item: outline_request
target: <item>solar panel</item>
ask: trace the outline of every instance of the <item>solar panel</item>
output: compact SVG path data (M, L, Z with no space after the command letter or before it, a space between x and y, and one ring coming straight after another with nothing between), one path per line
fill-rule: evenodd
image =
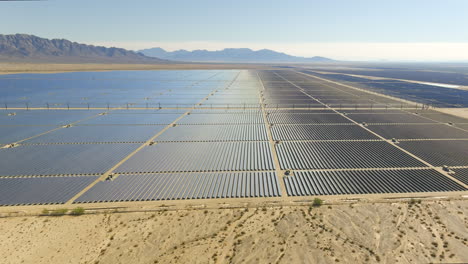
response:
M464 138L468 139L468 131L464 131L444 124L424 124L406 125L400 124L396 125L390 124L392 125L369 125L368 128L369 129L384 137L388 139L396 138L397 139L447 139Z
M0 176L35 175L60 175L83 174L100 174L105 172L142 144L59 144L57 145L21 145L17 147L4 149L0 149Z
M63 143L94 143L101 142L99 143L108 142L144 142L148 140L166 127L165 125L136 125L132 126L126 125L102 125L94 126L88 125L90 126L74 126L67 128L62 128L35 138L22 142L26 144Z
M271 127L272 136L274 140L352 140L373 139L377 141L378 137L359 126L355 125L328 125L324 126L316 125L304 125L300 124L296 125L283 125L279 124Z
M100 111L88 110L82 109L84 110L45 110L23 111L18 112L12 111L9 113L16 113L13 115L0 115L0 125L58 125L66 125L72 123L97 115Z
M274 124L328 124L349 123L353 123L341 115L332 113L328 114L310 113L285 113L275 112L268 115L268 122Z
M62 204L66 202L83 189L98 178L95 176L66 176L62 177L52 177L14 178L4 178L0 177L0 206L46 204Z
M429 163L435 166L441 166L445 165L450 166L468 166L468 140L427 140L423 141L403 141L398 144L406 150L416 155L424 160Z
M0 147L22 140L19 145L0 149L0 205L64 203L102 174L119 164L112 179L99 182L78 199L77 203L96 202L190 199L270 197L281 196L273 158L277 153L281 169L293 171L283 179L289 196L376 193L389 193L464 190L462 186L396 147L401 147L435 166L450 165L455 178L465 181L463 167L468 166L468 131L464 131L467 120L431 110L422 110L397 100L316 79L288 70L242 71L232 70L194 71L136 71L0 76L0 91L6 104L4 110L0 110ZM432 87L411 86L416 92L402 90L398 81L385 83L372 79L362 89L385 92L393 95L401 92L405 98L422 94L422 99L426 104L435 91ZM452 90L441 96L441 102L452 106L457 103ZM388 139L397 138L395 145L366 130L371 130ZM153 141L128 158L142 144L157 135ZM356 83L357 78L347 76L342 81ZM269 132L275 142L275 149L270 149ZM13 106L29 109L10 110ZM368 123L365 127L353 123ZM59 107L71 110L52 109ZM12 82L17 89L11 89Z
M365 122L368 123L374 123L378 124L383 123L435 123L435 122L417 115L411 114L385 114L348 114L348 117L359 123Z
M293 176L288 176L284 178L286 189L289 196L333 195L354 194L389 193L431 192L452 191L463 191L467 189L442 174L432 169L417 170L413 169L406 169L404 170L367 170L345 171L301 171L295 172Z
M177 113L173 114L133 114L111 114L103 115L90 119L78 123L78 125L149 125L170 124L182 115Z
M153 174L120 175L111 181L103 181L98 183L76 200L77 203L92 202L142 201L157 200L202 199L223 198L266 197L276 197L281 195L279 184L275 172L216 172L214 173L177 173L169 174L165 173Z
M216 113L210 114L195 114L187 115L177 122L179 124L264 124L263 117L261 112L252 112L247 114L241 113L232 113L214 114Z
M137 172L142 173L162 172L211 171L231 171L236 170L247 171L270 170L274 169L270 148L268 142L184 142L180 143L160 143L150 146L145 147L115 170L118 173L133 173Z
M247 125L242 124L238 125L181 125L169 128L160 136L155 141L262 141L267 140L266 128L264 124L252 125Z
M433 120L444 123L468 123L468 119L460 117L447 114L439 113L441 112L435 113L427 113L423 112L419 114L422 116Z
M453 177L467 185L468 185L468 168L459 168L455 169L450 169L456 173L453 174L449 174Z
M310 169L332 169L355 168L381 168L404 167L425 167L426 165L386 142L378 141L347 141L333 142L329 141L315 142L291 142L285 141L275 146L279 157L279 161L282 169L297 169L301 170Z
M0 144L9 144L35 136L39 135L46 132L50 131L56 128L55 126L0 126Z

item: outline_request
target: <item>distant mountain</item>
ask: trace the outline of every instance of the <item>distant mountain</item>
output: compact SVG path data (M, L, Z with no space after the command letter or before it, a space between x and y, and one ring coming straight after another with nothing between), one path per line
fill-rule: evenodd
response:
M45 62L68 63L165 63L168 61L146 56L140 53L119 48L109 48L97 46L81 44L63 39L47 39L25 34L5 35L0 35L0 61L7 62Z
M166 51L163 49L158 47L156 48L146 49L137 51L147 56L176 61L205 62L252 62L275 63L284 63L288 62L295 63L320 62L332 62L332 59L317 56L309 58L292 56L284 53L277 52L272 50L264 49L256 51L246 48L233 49L233 48L216 51L200 50L189 51L185 50L179 50L171 52Z

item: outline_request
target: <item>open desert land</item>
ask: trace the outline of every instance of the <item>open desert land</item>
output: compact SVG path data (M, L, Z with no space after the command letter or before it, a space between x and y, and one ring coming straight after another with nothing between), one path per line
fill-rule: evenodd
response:
M257 69L262 68L266 69L271 68L267 65L257 64L233 64L211 63L176 63L154 64L113 64L105 63L101 64L91 63L86 64L80 63L61 64L47 63L10 63L0 62L0 74L34 73L52 73L65 72L88 71L97 71L138 70L199 70L222 69Z
M243 208L235 206L222 208L208 207L177 208L169 204L126 209L115 207L109 209L87 210L83 216L41 216L27 215L23 212L4 214L0 221L0 251L4 252L0 258L2 263L238 263L466 263L468 259L468 218L468 205L465 199L431 199L422 199L376 202L365 201L331 202L315 207L309 203L287 204L244 204ZM50 209L54 207L41 206Z

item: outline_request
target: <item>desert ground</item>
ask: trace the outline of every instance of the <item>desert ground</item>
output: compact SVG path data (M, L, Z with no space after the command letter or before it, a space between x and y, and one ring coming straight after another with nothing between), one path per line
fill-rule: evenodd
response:
M171 64L95 64L91 63L87 64L61 64L39 63L4 63L0 62L0 74L32 73L47 73L62 72L85 71L102 71L125 70L197 70L220 69L267 69L270 67L265 64L234 64L204 63L206 64L198 63L193 63L181 64L177 63Z
M292 204L217 208L206 207L177 209L167 205L140 208L132 211L115 208L107 210L86 210L85 215L44 216L31 214L25 215L3 213L0 219L0 239L1 263L240 263L468 263L468 205L466 198L446 199L427 198L403 201L367 202L328 203L315 207L305 203L296 205Z

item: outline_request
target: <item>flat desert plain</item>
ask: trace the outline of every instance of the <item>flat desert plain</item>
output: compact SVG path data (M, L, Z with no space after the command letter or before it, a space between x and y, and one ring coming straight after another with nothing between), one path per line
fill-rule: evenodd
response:
M213 64L205 63L206 64L198 63L188 63L158 64L98 64L94 63L84 64L76 63L64 64L42 63L0 63L0 74L34 73L48 73L63 72L86 71L104 71L127 70L198 70L221 69L269 69L270 67L265 64L229 64L211 63Z
M465 199L442 200L431 199L419 201L374 203L370 202L324 205L317 207L301 205L211 209L207 208L171 210L169 206L158 210L126 212L114 211L87 213L80 216L6 216L0 219L0 263L9 263L464 263L468 262L468 206Z

